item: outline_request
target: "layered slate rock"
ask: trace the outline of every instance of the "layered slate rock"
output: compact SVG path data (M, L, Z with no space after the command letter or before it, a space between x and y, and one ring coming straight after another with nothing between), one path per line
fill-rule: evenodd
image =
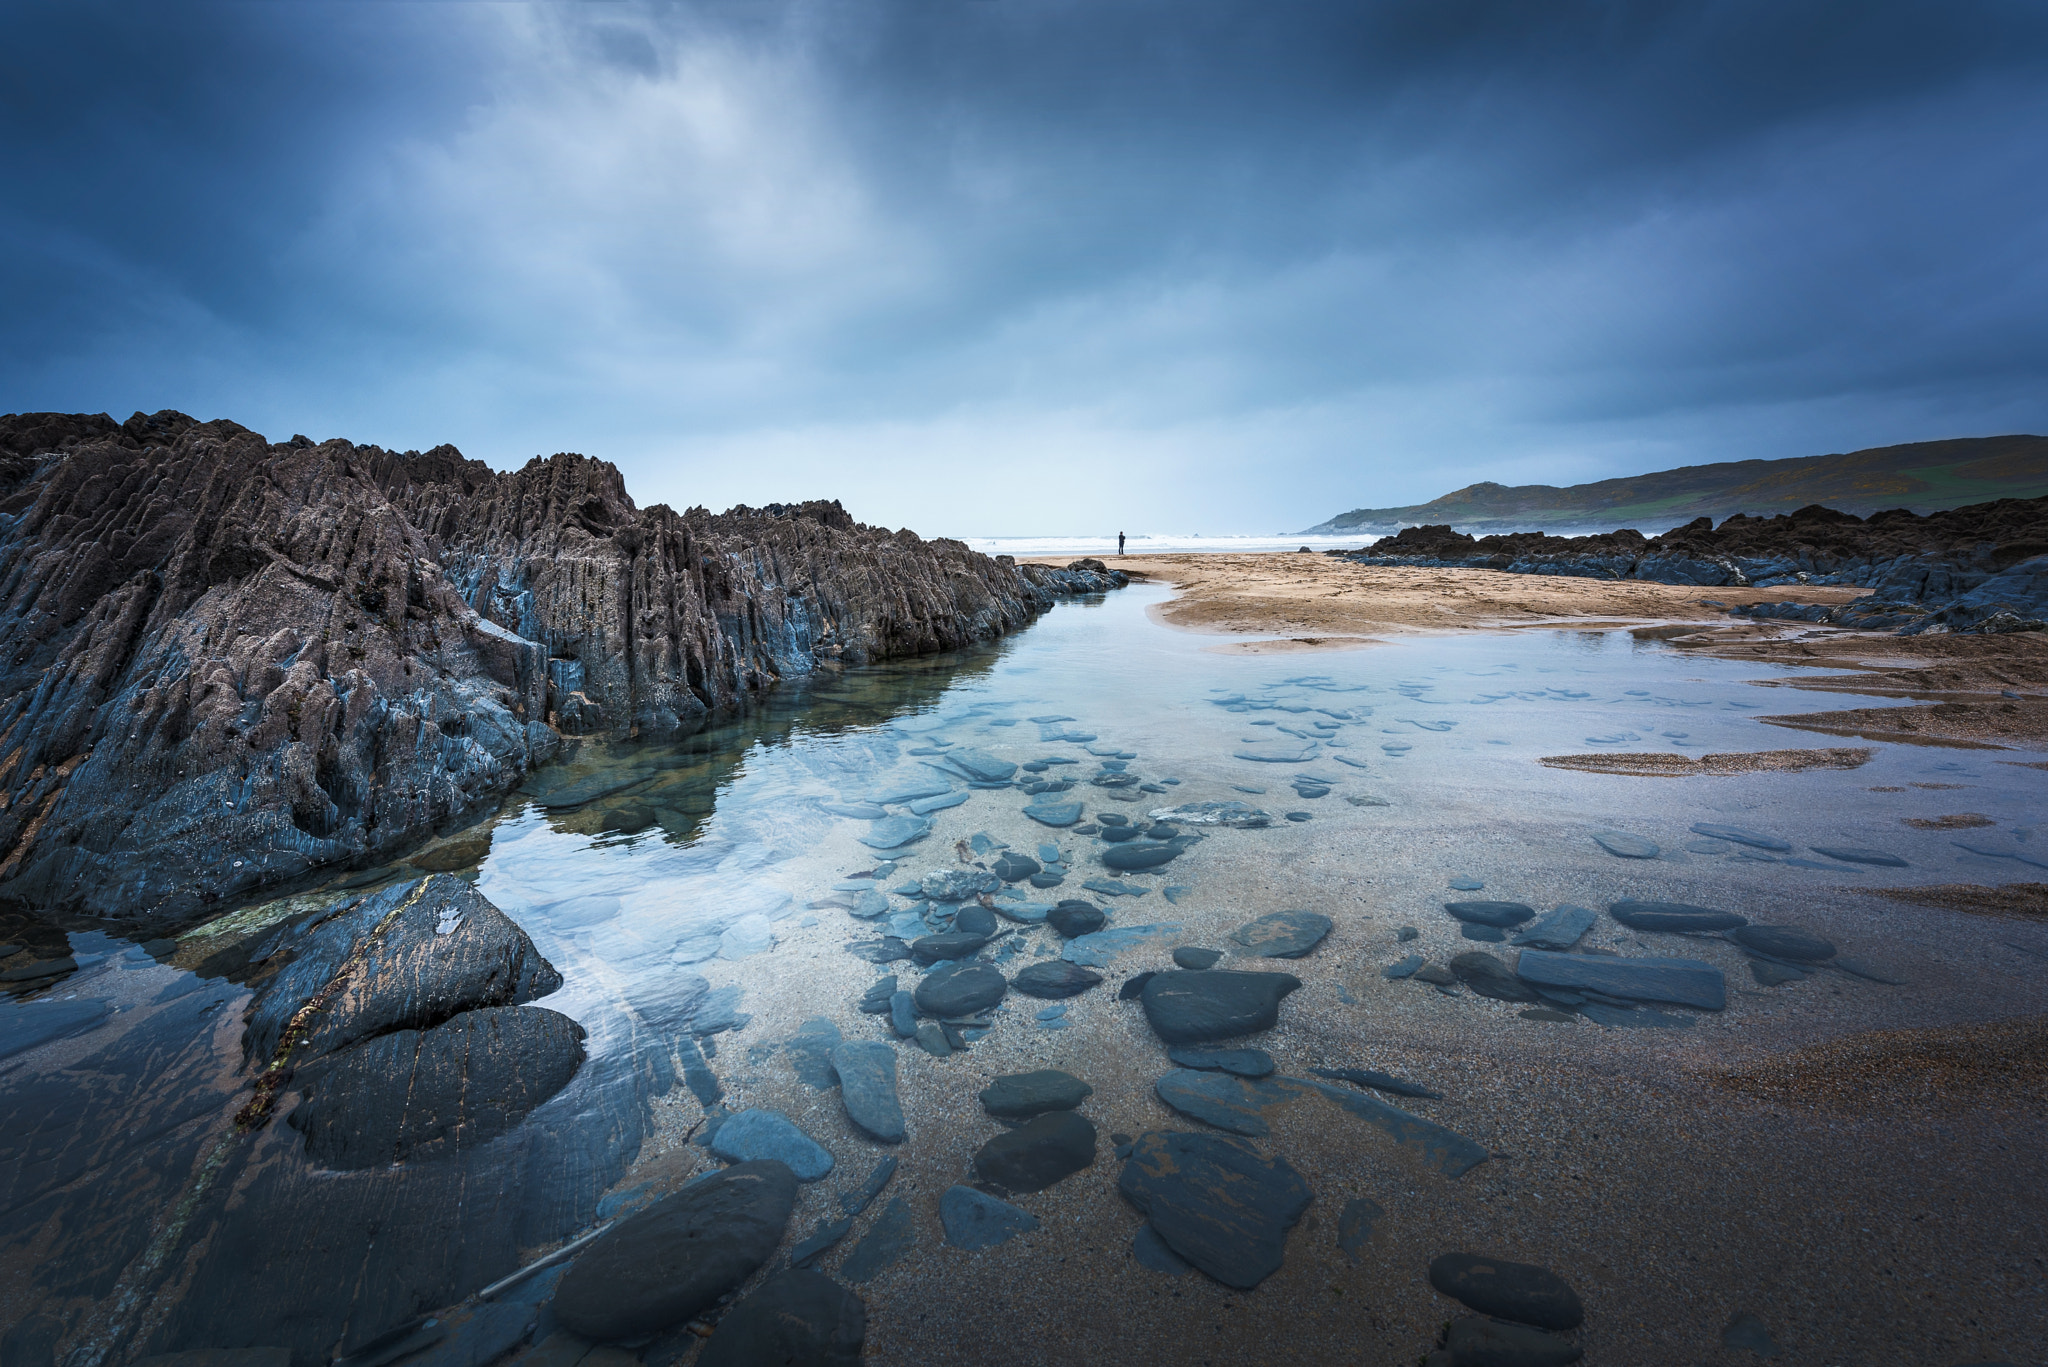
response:
M763 1108L751 1108L727 1117L718 1127L710 1143L711 1151L726 1160L741 1163L775 1161L788 1168L800 1182L818 1181L830 1173L834 1165L833 1157L780 1112Z
M1609 853L1618 857L1634 859L1655 859L1661 851L1656 843L1630 833L1617 831L1602 831L1594 833L1592 838Z
M1910 867L1909 862L1898 855L1885 851L1861 847L1832 846L1824 847L1810 847L1814 852L1838 861L1887 867Z
M988 964L969 962L948 964L926 975L913 994L917 1009L924 1014L941 1019L959 1019L987 1010L1000 1002L1007 993L1008 983L1000 971Z
M779 1245L795 1202L798 1180L783 1163L770 1161L743 1163L694 1182L614 1226L578 1255L556 1290L552 1305L557 1319L571 1331L599 1343L637 1340L697 1316L753 1273Z
M1071 826L1078 822L1082 814L1083 804L1077 800L1055 800L1049 801L1039 798L1022 808L1024 815L1039 823L1050 827L1061 828Z
M1045 999L1059 999L1075 996L1103 982L1102 975L1088 968L1061 960L1050 960L1033 964L1020 971L1010 982L1014 990L1029 996Z
M291 1111L287 1123L304 1134L307 1155L316 1162L338 1169L360 1169L450 1156L507 1133L568 1083L583 1061L585 1032L578 1023L559 1013L539 1007L501 1007L462 1012L430 1030L395 1030L297 1069L293 1083L307 1098Z
M1695 833L1708 837L1726 840L1778 853L1789 853L1792 847L1787 841L1738 826L1712 823L1694 823L1690 829Z
M1690 932L1730 930L1747 924L1746 918L1736 914L1683 903L1652 901L1624 900L1609 904L1608 910L1615 920L1633 929L1649 931Z
M1027 1211L970 1187L955 1185L942 1194L939 1206L940 1217L947 1243L967 1251L981 1251L999 1245L1020 1234L1038 1229L1041 1223Z
M1265 828L1272 824L1271 814L1249 804L1236 800L1224 802L1204 802L1157 809L1148 814L1154 820L1184 825L1209 825L1245 829Z
M1558 951L1570 949L1598 919L1593 909L1569 904L1561 904L1512 937L1511 945Z
M1570 1286L1555 1273L1539 1266L1455 1252L1441 1255L1429 1264L1429 1281L1437 1291L1482 1314L1548 1330L1567 1331L1577 1328L1585 1318L1582 1302Z
M771 1278L727 1311L696 1361L697 1367L765 1367L769 1364L800 1364L804 1367L860 1367L866 1324L865 1306L857 1295L819 1272L799 1269Z
M1093 1164L1098 1140L1095 1125L1072 1110L1061 1110L1042 1113L1015 1129L992 1138L977 1151L972 1164L979 1179L1010 1192L1033 1192L1043 1190Z
M1316 1092L1360 1120L1364 1120L1448 1178L1456 1178L1491 1157L1484 1145L1434 1122L1398 1108L1373 1097L1324 1083L1302 1080L1297 1085Z
M1247 1140L1221 1135L1153 1131L1139 1136L1119 1178L1119 1191L1144 1215L1164 1243L1178 1256L1221 1283L1239 1289L1252 1289L1281 1267L1287 1234L1314 1197L1305 1180L1283 1158L1269 1158Z
M1793 927L1746 925L1730 932L1729 938L1745 948L1777 958L1806 962L1817 962L1833 958L1837 952L1836 946L1824 938Z
M1271 1028L1277 1023L1280 1000L1303 984L1291 974L1212 970L1173 970L1154 973L1139 995L1149 1023L1159 1038L1170 1044L1200 1043L1248 1034Z
M1335 923L1328 916L1304 910L1273 912L1255 919L1231 933L1229 938L1244 948L1248 954L1270 958L1301 958L1313 950L1330 932Z
M1477 900L1448 902L1443 904L1446 911L1457 920L1465 923L1503 928L1511 928L1532 919L1536 914L1533 908L1521 903L1498 901Z
M924 897L940 902L957 902L984 893L991 893L1002 887L1002 880L992 873L975 869L962 870L957 869L937 871L925 874L919 884Z
M897 1092L897 1063L895 1050L886 1044L874 1041L842 1042L831 1051L831 1064L840 1082L843 1103L852 1122L870 1137L884 1143L900 1143L906 1138L906 1127Z
M1586 989L1633 1001L1662 1002L1719 1011L1726 1006L1725 978L1720 969L1699 960L1658 957L1627 958L1568 954L1526 949L1520 953L1515 970L1521 980L1542 986L1568 989Z
M930 833L934 823L929 817L912 815L895 815L871 823L869 831L856 837L859 842L877 850L894 850L921 840Z
M1250 1136L1265 1136L1271 1132L1265 1112L1294 1099L1299 1090L1286 1080L1252 1079L1216 1071L1202 1071L1182 1068L1166 1075L1154 1087L1161 1101L1180 1114L1230 1132Z
M1219 1071L1249 1078L1269 1077L1276 1069L1275 1061L1268 1052L1258 1049L1211 1049L1188 1046L1173 1046L1168 1049L1169 1060L1182 1068L1206 1071Z
M1184 930L1182 923L1167 922L1109 928L1071 939L1061 948L1061 958L1072 963L1094 967L1105 967L1120 954L1148 943L1178 937Z
M1043 1113L1076 1108L1094 1092L1089 1084L1060 1069L1045 1069L1024 1073L999 1076L980 1092L979 1098L987 1113L1000 1118L1026 1119Z

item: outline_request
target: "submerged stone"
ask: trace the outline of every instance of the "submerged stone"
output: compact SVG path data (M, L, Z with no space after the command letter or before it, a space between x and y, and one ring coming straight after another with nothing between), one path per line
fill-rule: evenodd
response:
M1159 842L1139 841L1112 847L1102 854L1101 861L1106 867L1127 871L1155 868L1164 865L1184 852L1184 846L1178 841Z
M1591 909L1570 904L1561 904L1515 935L1511 941L1512 945L1551 950L1566 950L1576 943L1595 922L1598 914Z
M1223 1050L1177 1045L1168 1049L1169 1060L1182 1068L1209 1071L1220 1071L1248 1078L1258 1078L1271 1075L1276 1067L1273 1057L1264 1050L1247 1048Z
M1824 857L1844 862L1899 868L1910 867L1908 861L1892 853L1868 848L1835 846L1825 847L1808 847Z
M1719 1011L1726 1005L1725 981L1720 969L1698 960L1656 957L1633 958L1568 954L1526 949L1520 954L1515 973L1526 982L1551 987L1587 990L1629 1000L1663 1002Z
M1067 941L1061 951L1061 957L1071 963L1094 967L1106 967L1116 956L1138 946L1156 941L1176 938L1185 930L1181 923L1153 923L1102 930Z
M1083 804L1077 801L1047 802L1036 800L1023 808L1023 814L1038 823L1056 828L1072 826L1079 820L1083 809Z
M1481 1314L1549 1330L1567 1331L1577 1328L1585 1317L1581 1300L1559 1275L1539 1266L1459 1252L1443 1254L1431 1262L1428 1276L1434 1289Z
M1276 1025L1280 1000L1301 985L1300 979L1288 974L1213 970L1203 971L1173 970L1154 974L1146 983L1140 998L1153 1031L1168 1044L1207 1042L1264 1030Z
M1675 932L1728 930L1748 924L1746 918L1732 913L1718 911L1690 904L1629 899L1609 904L1609 911L1616 921L1638 930Z
M1606 851L1618 857L1637 859L1655 859L1660 852L1660 848L1656 843L1625 832L1613 831L1595 832L1592 838Z
M1785 853L1792 849L1790 843L1781 839L1736 826L1711 823L1695 823L1690 828L1693 832L1718 839L1730 841L1774 852Z
M713 1153L729 1161L743 1164L771 1160L782 1163L802 1182L817 1181L832 1172L834 1158L780 1112L763 1108L746 1109L726 1118L713 1135L710 1146Z
M1085 967L1062 960L1050 960L1033 964L1020 971L1012 980L1011 985L1014 990L1029 996L1045 999L1059 999L1077 995L1101 983L1102 975Z
M1498 1000L1512 1002L1531 1002L1536 1000L1536 994L1528 984L1518 979L1514 971L1494 956L1478 951L1472 951L1453 957L1448 965L1454 976L1477 994Z
M1020 1234L1038 1229L1041 1223L1026 1211L973 1188L956 1185L942 1193L939 1205L940 1216L947 1243L967 1251L980 1251L997 1246Z
M1150 819L1179 824L1201 826L1208 825L1248 829L1268 827L1272 820L1270 814L1250 804L1233 801L1193 803L1151 810Z
M871 823L870 831L856 838L863 844L876 849L894 849L916 842L929 834L933 824L929 817L898 815Z
M1007 992L1008 985L1001 972L991 965L971 963L950 964L932 971L920 982L913 995L919 1009L926 1014L943 1019L956 1019L976 1014L999 1003Z
M1230 938L1254 955L1275 958L1299 958L1305 956L1328 935L1335 924L1329 916L1304 910L1271 912L1248 923L1232 933Z
M860 1367L866 1322L865 1306L857 1295L820 1272L800 1269L779 1274L739 1301L721 1317L715 1331L695 1361L695 1367L753 1367L773 1363L801 1363L808 1367Z
M1075 1109L1093 1093L1091 1085L1057 1068L1029 1072L999 1076L980 1092L979 1098L987 1113L1001 1118L1022 1119L1053 1111Z
M1119 1179L1119 1191L1148 1217L1149 1224L1172 1251L1220 1283L1245 1291L1254 1287L1281 1267L1287 1234L1309 1205L1313 1195L1305 1180L1282 1158L1269 1158L1247 1140L1224 1135L1154 1131L1138 1136Z
M1728 937L1746 948L1778 958L1807 962L1816 962L1833 958L1837 952L1836 946L1826 939L1793 927L1747 925L1733 930Z
M1011 1192L1038 1192L1092 1165L1095 1159L1097 1130L1091 1122L1070 1109L1042 1113L1015 1129L991 1138L976 1153L973 1163L978 1178Z
M1106 914L1099 908L1090 903L1076 899L1068 899L1058 903L1045 917L1048 924L1063 937L1070 939L1090 934L1101 929L1107 920Z
M1174 949L1172 956L1175 965L1185 969L1202 970L1212 968L1222 957L1221 951L1191 946L1179 946ZM1168 889L1169 894L1174 890Z
M1471 924L1510 928L1532 919L1536 914L1533 908L1525 904L1500 901L1459 901L1443 903L1445 910L1457 920Z
M840 1080L843 1103L852 1122L871 1137L883 1143L901 1143L906 1137L905 1123L897 1092L897 1065L895 1049L886 1044L874 1041L841 1043L831 1051L831 1063Z

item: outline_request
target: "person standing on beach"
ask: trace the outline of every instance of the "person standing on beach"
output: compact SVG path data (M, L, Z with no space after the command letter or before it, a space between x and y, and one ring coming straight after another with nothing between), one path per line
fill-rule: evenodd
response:
M1118 535L1118 552L1119 556L1124 556L1125 534L1120 531Z

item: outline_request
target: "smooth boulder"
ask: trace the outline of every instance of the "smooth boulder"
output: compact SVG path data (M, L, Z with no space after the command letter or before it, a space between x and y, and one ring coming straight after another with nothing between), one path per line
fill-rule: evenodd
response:
M569 1331L598 1342L634 1341L697 1316L749 1277L779 1246L799 1188L795 1175L780 1161L742 1163L692 1183L612 1227L578 1255L558 1285L552 1302L555 1316Z
M922 1013L941 1019L959 1019L989 1009L1001 1001L1008 990L1008 984L1000 971L989 965L969 962L947 965L931 972L919 983L913 994L916 1006Z
M1099 931L1107 921L1106 913L1092 904L1078 899L1060 901L1046 917L1047 923L1064 938L1072 939Z
M1481 1314L1549 1330L1568 1331L1577 1328L1584 1318L1583 1304L1569 1285L1557 1274L1539 1266L1457 1252L1442 1254L1431 1262L1428 1272L1430 1283L1439 1292Z
M1202 1043L1271 1029L1277 1022L1280 1000L1303 984L1291 974L1213 970L1172 970L1155 973L1145 985L1139 998L1153 1031L1167 1044Z
M1088 968L1061 960L1049 960L1032 964L1019 972L1011 982L1011 987L1022 994L1043 999L1059 999L1075 996L1103 982L1102 975Z

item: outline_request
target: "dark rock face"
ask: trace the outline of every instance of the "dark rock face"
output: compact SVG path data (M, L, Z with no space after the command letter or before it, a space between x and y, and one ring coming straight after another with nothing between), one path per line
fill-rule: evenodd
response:
M1197 1043L1233 1037L1270 1028L1277 1023L1280 999L1302 985L1299 979L1287 974L1220 971L1173 970L1155 973L1146 982L1140 998L1153 1031L1168 1044Z
M866 1322L864 1304L857 1295L821 1273L798 1269L775 1276L735 1305L721 1320L697 1361L699 1367L761 1367L765 1364L801 1364L805 1367L859 1367Z
M565 1086L583 1061L584 1029L565 1015L539 1007L500 1007L464 1012L427 1031L398 1029L299 1069L294 1080L308 1098L292 1111L287 1122L305 1135L307 1154L316 1162L342 1170L442 1157L496 1138Z
M273 444L230 421L202 422L168 411L118 424L101 415L0 416L0 631L13 646L0 675L0 896L120 918L190 918L218 901L290 882L317 868L386 859L483 808L556 750L561 733L669 729L827 659L853 663L962 646L1018 627L1062 593L1100 591L1124 576L1014 565L948 542L858 525L834 502L710 512L635 507L612 465L564 454L501 475L445 446L422 455L330 442Z
M559 1321L573 1332L601 1343L641 1338L698 1315L752 1274L773 1252L781 1239L798 1191L796 1177L778 1161L742 1163L689 1185L615 1226L576 1258L556 1290L553 1305Z
M1018 1128L992 1138L977 1151L973 1161L976 1174L982 1180L1010 1192L1038 1192L1092 1165L1095 1157L1097 1133L1095 1125L1072 1110L1057 1110L1038 1115Z
M1428 1279L1437 1291L1484 1315L1550 1330L1567 1331L1578 1327L1585 1315L1579 1297L1560 1276L1542 1267L1482 1257L1467 1253L1447 1253L1431 1261Z
M1173 1252L1219 1282L1238 1289L1253 1288L1282 1265L1286 1235L1313 1199L1306 1181L1282 1158L1268 1158L1247 1140L1218 1135L1150 1131L1138 1137L1118 1182L1120 1192L1148 1217L1152 1227Z

